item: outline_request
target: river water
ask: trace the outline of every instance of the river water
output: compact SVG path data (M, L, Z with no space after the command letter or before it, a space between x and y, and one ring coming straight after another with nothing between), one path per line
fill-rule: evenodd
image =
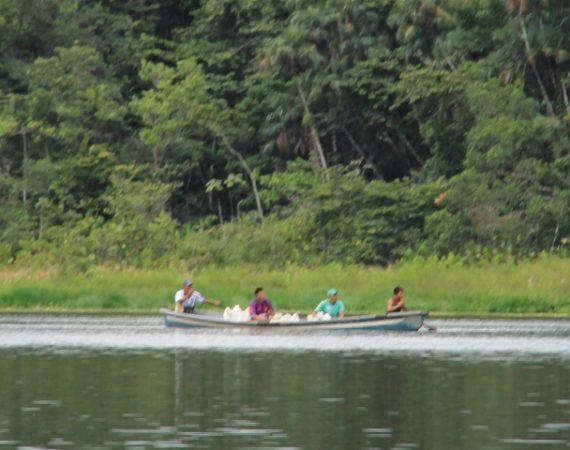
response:
M141 448L256 449L451 449L570 449L570 321L431 320L436 332L404 333L353 333L281 334L264 331L207 332L165 328L158 317L22 316L0 316L0 448Z

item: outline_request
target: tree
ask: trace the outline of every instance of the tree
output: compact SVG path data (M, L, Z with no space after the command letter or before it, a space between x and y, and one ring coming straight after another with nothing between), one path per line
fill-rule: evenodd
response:
M142 141L152 148L154 164L162 163L170 146L183 143L178 140L188 141L194 138L211 138L218 139L227 152L237 159L250 179L259 217L262 221L264 215L255 174L246 160L230 140L230 134L237 124L233 121L238 117L229 110L222 100L212 99L208 90L208 85L197 63L192 59L178 61L176 68L169 68L162 64L146 63L143 67L142 76L153 83L154 88L145 92L142 97L133 102L133 107L142 117L147 127L141 134ZM199 152L196 157L200 158Z
M281 35L267 41L259 64L269 75L260 81L267 80L272 88L280 88L281 92L272 94L270 118L277 123L269 124L268 129L284 133L289 138L309 148L312 158L326 179L330 161L344 162L343 153L366 160L370 160L370 154L359 144L352 134L359 117L352 100L356 93L356 86L347 83L352 80L347 76L355 65L369 57L375 46L382 46L384 37L380 31L382 22L379 12L353 2L342 7L332 1L331 5L296 10L291 15ZM277 86L274 79L281 80ZM329 145L322 144L325 138Z
M29 98L31 114L37 124L37 129L42 133L61 142L63 148L75 147L83 151L96 144L111 142L120 135L120 127L126 113L122 100L119 86L112 78L106 65L98 52L92 48L78 46L56 49L55 56L48 58L38 58L29 69L30 89Z

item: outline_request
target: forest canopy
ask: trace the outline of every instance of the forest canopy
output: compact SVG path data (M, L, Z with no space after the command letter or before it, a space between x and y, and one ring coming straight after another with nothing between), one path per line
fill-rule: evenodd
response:
M151 267L182 260L189 264L309 264L325 262L387 264L408 256L516 257L545 252L568 254L570 239L570 2L561 0L143 0L0 0L0 262L15 264L31 261L69 264L80 268L99 263Z

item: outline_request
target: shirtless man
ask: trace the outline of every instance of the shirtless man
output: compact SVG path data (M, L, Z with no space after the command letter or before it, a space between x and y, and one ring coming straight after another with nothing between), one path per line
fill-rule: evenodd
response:
M393 296L387 301L387 305L386 312L389 313L406 311L403 288L396 286L393 291Z

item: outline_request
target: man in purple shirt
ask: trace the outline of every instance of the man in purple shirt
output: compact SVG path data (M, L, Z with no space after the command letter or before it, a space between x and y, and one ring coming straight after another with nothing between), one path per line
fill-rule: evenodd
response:
M250 303L249 308L249 313L251 320L258 321L268 321L275 314L274 309L272 304L266 297L263 288L260 287L255 290L255 299Z

